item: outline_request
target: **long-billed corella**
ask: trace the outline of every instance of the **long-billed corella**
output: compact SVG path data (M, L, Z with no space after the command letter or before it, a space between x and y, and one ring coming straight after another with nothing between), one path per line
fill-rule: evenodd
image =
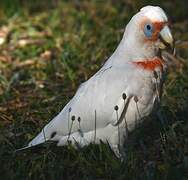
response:
M168 19L165 13L160 7L154 6L145 6L136 14L135 14L127 25L122 39L115 51L99 71L79 87L75 95L67 104L58 115L49 122L42 130L29 144L26 148L40 144L46 141L57 141L57 145L60 146L66 145L70 141L74 146L80 145L81 147L92 143L100 143L100 140L109 144L117 156L121 156L121 150L128 131L132 131L139 122L153 111L160 100L162 89L164 72L167 67L160 54L161 50L166 48L168 46L173 46L173 38L168 25Z

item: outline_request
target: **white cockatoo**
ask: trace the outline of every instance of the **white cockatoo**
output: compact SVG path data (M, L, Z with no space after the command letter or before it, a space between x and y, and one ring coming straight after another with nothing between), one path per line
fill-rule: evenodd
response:
M135 127L142 119L150 114L160 99L163 81L163 74L166 68L165 63L160 55L161 49L164 49L168 46L173 46L173 38L168 25L168 19L165 13L160 7L154 6L145 6L138 13L134 15L126 27L123 37L116 50L99 71L88 80L80 86L74 96L56 117L51 120L42 130L29 144L26 148L43 143L46 141L56 141L58 146L63 146L70 142L74 145L86 146L90 143L99 143L102 141L109 144L117 156L119 157L121 148L126 137L127 132L133 130Z

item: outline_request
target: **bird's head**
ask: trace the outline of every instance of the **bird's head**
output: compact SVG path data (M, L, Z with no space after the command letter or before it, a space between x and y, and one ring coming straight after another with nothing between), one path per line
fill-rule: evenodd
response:
M126 49L128 46L129 52L130 54L134 54L139 57L132 57L135 58L151 58L156 56L160 51L162 49L169 47L173 48L173 38L171 32L169 28L169 24L168 19L165 13L160 7L154 6L146 6L141 9L136 15L134 15L128 24L125 31L123 39L126 45ZM139 56L144 56L142 57Z

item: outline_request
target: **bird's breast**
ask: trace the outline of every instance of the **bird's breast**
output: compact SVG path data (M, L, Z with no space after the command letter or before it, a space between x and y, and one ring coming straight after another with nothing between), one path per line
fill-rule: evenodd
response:
M146 71L142 69L137 72L137 74L134 79L137 79L137 83L134 83L130 86L132 86L133 97L130 102L127 112L127 119L132 123L144 117L149 115L160 100L161 93L162 89L162 82L163 84L162 77L162 73L159 69L159 71Z

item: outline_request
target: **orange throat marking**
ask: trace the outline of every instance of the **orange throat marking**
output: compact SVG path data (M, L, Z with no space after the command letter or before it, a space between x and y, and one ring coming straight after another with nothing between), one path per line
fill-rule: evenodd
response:
M162 72L163 70L164 61L158 57L154 57L156 58L143 60L141 61L136 61L132 63L146 70L153 71L157 68L161 68L160 69Z

